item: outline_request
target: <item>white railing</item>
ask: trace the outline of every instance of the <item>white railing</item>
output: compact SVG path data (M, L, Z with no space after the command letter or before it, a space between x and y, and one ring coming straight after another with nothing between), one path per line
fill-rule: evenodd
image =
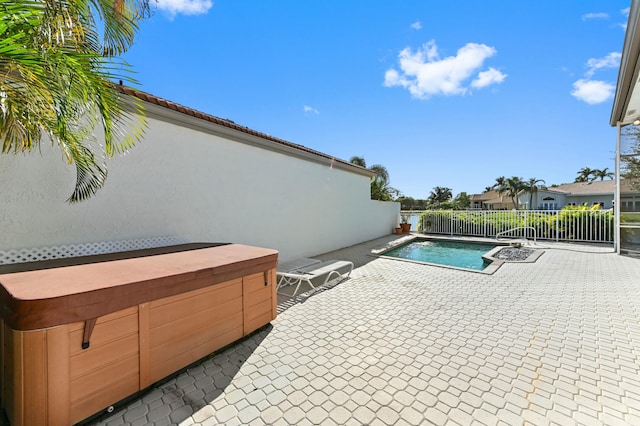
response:
M518 227L503 231L499 233L495 236L496 240L498 240L499 241L501 237L506 238L512 238L512 235L517 232L524 230L528 230L532 232L534 244L537 242L537 233L536 228L535 228L531 226L525 226L521 227ZM525 239L529 239L527 236Z
M520 228L509 235L515 238L533 238L533 232L531 228L535 229L537 239L561 241L600 242L612 243L614 234L614 222L612 212L607 210L529 210L507 211L484 211L471 210L467 211L436 211L410 212L416 223L416 227L411 228L423 233L494 238L500 233L516 228Z

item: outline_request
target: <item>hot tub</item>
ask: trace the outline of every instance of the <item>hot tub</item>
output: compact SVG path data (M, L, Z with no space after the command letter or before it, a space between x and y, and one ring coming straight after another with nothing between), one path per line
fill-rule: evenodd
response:
M0 266L0 353L2 384L0 391L1 402L12 425L60 425L76 423L145 388L173 373L267 324L276 317L275 271L278 253L274 250L237 244L220 245L201 243L130 252Z

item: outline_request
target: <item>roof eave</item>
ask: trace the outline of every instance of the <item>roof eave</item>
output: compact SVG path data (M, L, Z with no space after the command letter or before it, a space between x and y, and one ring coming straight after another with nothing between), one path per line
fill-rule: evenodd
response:
M610 125L615 126L619 123L623 125L630 124L640 117L640 110L629 110L629 106L633 92L638 83L638 75L640 71L640 49L639 0L632 0L625 36L614 100L610 120Z
M147 116L218 135L229 139L281 153L294 157L333 167L372 178L377 175L374 171L323 153L237 124L229 120L219 118L153 95L131 88L123 86L115 86L119 91L130 98L139 100L147 104L145 109ZM132 111L137 111L131 102Z

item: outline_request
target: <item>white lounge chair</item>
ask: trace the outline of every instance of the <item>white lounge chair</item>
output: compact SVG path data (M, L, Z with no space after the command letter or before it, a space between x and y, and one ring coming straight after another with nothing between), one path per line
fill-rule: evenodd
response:
M324 278L322 285L328 283L331 279L340 277L345 278L349 277L354 267L353 261L331 260L322 262L316 259L304 258L288 262L278 266L277 271L278 282L277 283L277 290L286 285L297 285L292 295L296 295L302 283L306 281L312 289L316 288L312 281Z

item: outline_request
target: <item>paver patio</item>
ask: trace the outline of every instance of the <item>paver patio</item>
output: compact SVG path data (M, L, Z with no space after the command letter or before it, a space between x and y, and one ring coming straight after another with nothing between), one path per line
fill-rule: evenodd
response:
M105 425L218 425L303 425L307 424L336 425L502 424L615 425L640 424L640 260L617 256L608 248L538 243L549 248L535 263L505 264L493 276L367 256L371 248L389 242L388 237L320 257L350 259L357 265L349 280L293 305L280 314L271 326L165 383L98 424Z

